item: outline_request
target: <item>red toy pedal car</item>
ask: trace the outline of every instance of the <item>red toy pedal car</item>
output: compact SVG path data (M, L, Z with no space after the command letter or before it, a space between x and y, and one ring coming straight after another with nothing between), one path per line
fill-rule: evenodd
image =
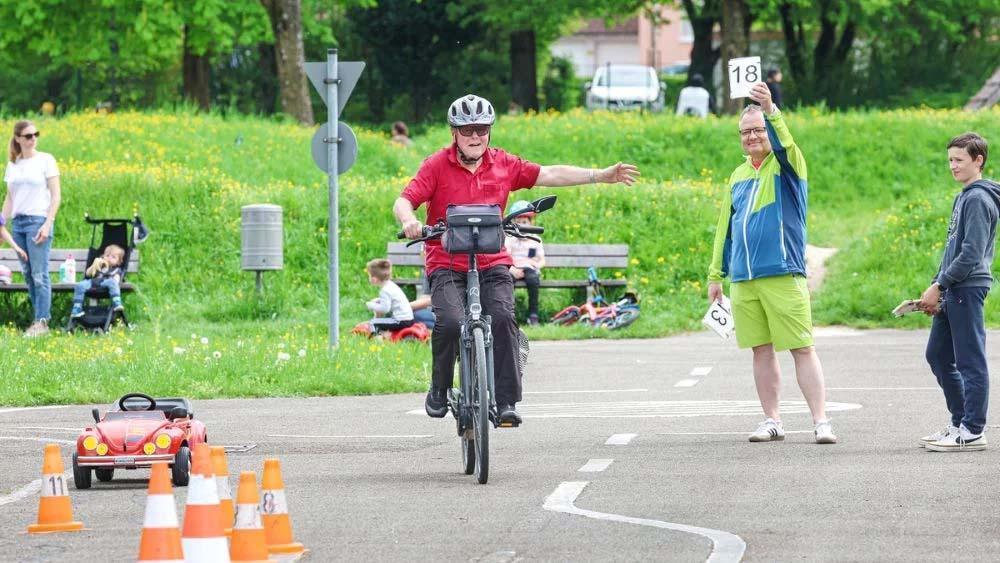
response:
M405 341L416 341L425 342L429 340L431 336L431 332L425 324L417 322L410 326L398 330L390 331L376 331L370 321L365 321L357 324L352 330L352 333L371 337L375 337L379 335L392 342Z
M97 407L92 410L96 426L86 428L78 438L75 452L72 457L74 480L77 489L91 488L92 469L98 480L104 482L112 481L115 469L133 469L150 467L154 462L167 462L171 464L172 481L175 486L186 486L189 482L191 453L196 444L207 443L206 426L199 420L194 420L191 402L185 398L154 398L141 393L132 393L122 396L101 418Z

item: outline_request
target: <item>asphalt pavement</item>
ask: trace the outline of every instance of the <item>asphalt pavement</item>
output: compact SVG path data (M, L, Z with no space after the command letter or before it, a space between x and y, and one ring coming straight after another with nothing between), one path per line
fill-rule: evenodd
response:
M979 561L1000 559L996 509L1000 439L985 452L933 453L917 447L916 439L947 424L943 398L922 357L927 331L866 331L818 329L817 346L826 374L830 415L840 444L815 445L810 417L796 385L790 357L782 353L784 442L752 444L746 438L762 418L754 390L749 352L706 332L658 340L533 342L520 410L526 422L518 429L496 430L491 436L491 477L486 486L463 474L453 419L433 420L422 414L422 395L285 399L195 401L195 415L206 423L211 444L230 446L229 465L234 490L239 470L262 470L265 457L280 458L295 539L311 549L305 560L599 561L790 561ZM0 561L104 561L136 558L145 502L146 471L125 472L84 492L71 489L74 516L87 530L34 537L21 533L35 518L44 442L62 443L67 470L76 433L90 422L90 405L0 412ZM1000 366L1000 349L990 346L990 365ZM174 490L181 515L187 490Z

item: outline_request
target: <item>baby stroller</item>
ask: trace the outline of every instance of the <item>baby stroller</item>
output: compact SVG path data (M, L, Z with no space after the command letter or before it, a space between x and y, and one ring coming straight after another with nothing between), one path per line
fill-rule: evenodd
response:
M91 266L95 259L103 255L105 248L113 243L124 249L121 284L123 291L126 285L130 258L135 249L135 245L144 242L148 235L148 230L137 214L131 219L94 219L85 213L85 221L92 226L92 237L83 273ZM131 326L124 311L114 311L109 292L105 287L90 288L85 294L84 315L76 318L70 317L66 330L72 332L77 329L83 329L98 333L107 332L112 324L119 319L127 326ZM99 225L101 229L101 241L96 244Z

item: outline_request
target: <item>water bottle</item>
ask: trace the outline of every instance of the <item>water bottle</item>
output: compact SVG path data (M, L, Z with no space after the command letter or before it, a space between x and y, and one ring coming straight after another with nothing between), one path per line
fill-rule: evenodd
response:
M75 261L71 255L68 256L60 267L60 279L62 283L69 283L76 284L76 274Z

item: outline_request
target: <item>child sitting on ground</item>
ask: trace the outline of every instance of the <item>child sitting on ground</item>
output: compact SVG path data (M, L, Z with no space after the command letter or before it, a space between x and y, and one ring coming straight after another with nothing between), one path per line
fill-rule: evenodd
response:
M124 311L120 293L120 286L122 275L122 270L121 266L124 259L124 249L118 245L110 244L105 248L102 256L94 259L93 263L86 271L86 279L75 285L71 315L74 319L84 316L83 303L86 292L93 288L107 288L111 297L114 311Z
M369 282L373 285L381 288L378 297L366 303L367 308L377 316L371 321L373 332L392 331L408 327L414 324L414 315L408 299L398 285L391 281L392 273L392 263L387 259L376 259L369 261L366 267L369 277Z
M528 295L528 325L535 325L539 323L538 305L540 281L540 272L544 265L544 251L542 243L531 239L508 236L505 243L507 251L511 255L514 265L509 269L515 280L523 279L527 287ZM520 225L534 225L535 212L529 212L515 217L514 222ZM530 203L520 200L513 203L510 212L514 213L527 207Z

